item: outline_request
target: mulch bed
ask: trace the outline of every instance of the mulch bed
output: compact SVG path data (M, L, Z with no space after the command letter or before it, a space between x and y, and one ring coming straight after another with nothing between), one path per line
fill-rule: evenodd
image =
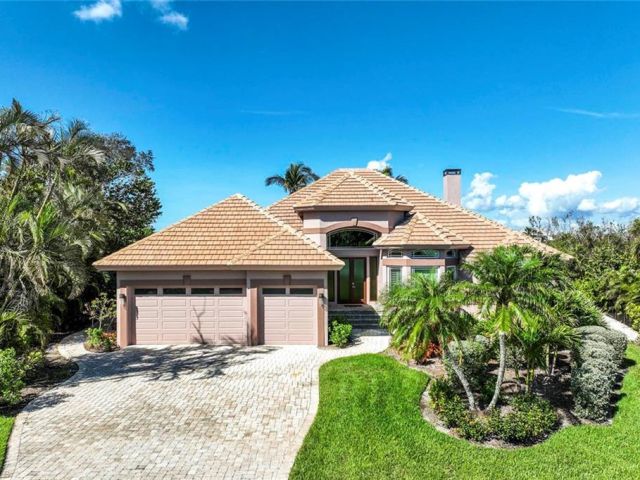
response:
M559 419L559 424L556 431L569 426L585 424L598 424L591 421L578 418L572 412L573 401L571 393L571 375L570 356L569 351L559 352L555 374L550 377L543 373L537 374L534 380L533 391L551 403L558 413ZM389 348L385 353L410 368L426 373L433 378L442 378L447 375L442 360L438 357L419 362L404 359L396 350ZM421 399L420 406L423 417L437 429L442 432L458 438L462 438L452 429L447 428L430 406L428 396L428 387ZM502 389L501 401L503 413L507 413L510 408L507 404L508 398L524 390L524 380L519 388L513 369L507 368ZM466 440L478 445L496 448L518 448L531 445L518 445L499 440L493 439L482 443ZM489 366L488 375L492 377L490 381L495 382L498 366L496 362L492 362ZM616 402L618 398L614 395L612 402ZM540 440L535 443L542 443L546 438ZM460 394L464 399L464 394L461 390ZM525 373L521 371L521 376Z

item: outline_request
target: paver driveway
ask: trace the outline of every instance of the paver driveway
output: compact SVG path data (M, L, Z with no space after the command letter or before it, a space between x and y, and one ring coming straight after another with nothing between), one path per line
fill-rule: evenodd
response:
M388 337L362 337L358 345L342 350L307 347L199 347L129 348L109 354L87 354L76 337L68 339L61 353L77 358L81 369L70 381L48 392L30 404L17 419L2 478L85 479L286 478L299 448L315 414L318 393L317 370L321 364L336 357L383 350L388 345Z

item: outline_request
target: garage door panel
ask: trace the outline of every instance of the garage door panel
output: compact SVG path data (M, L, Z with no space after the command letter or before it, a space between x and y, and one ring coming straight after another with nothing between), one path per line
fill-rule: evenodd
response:
M272 296L263 296L263 322L264 340L266 344L315 344L315 337L317 313L317 301L315 297L309 296L284 295Z
M160 296L136 296L136 343L141 344L226 343L247 343L247 337L245 296L221 297L210 295L196 295Z

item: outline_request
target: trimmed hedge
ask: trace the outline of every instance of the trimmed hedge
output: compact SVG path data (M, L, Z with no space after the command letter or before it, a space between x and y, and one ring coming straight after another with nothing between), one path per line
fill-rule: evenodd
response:
M574 400L574 413L579 417L597 421L603 421L607 419L611 412L610 402L627 346L627 340L623 333L596 326L578 327L576 330L583 339L581 343L573 352L573 362L571 383Z

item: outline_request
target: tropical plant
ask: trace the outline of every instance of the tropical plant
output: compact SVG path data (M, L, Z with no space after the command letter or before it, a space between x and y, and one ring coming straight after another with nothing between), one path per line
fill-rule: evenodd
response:
M265 183L266 186L276 185L281 187L290 194L295 192L305 187L319 178L310 168L302 163L291 163L282 176L278 174L266 178Z
M69 315L69 309L82 304L81 297L94 298L97 290L107 287L109 279L93 270L91 263L103 253L108 253L150 232L150 226L160 210L152 183L145 173L153 167L151 153L138 153L124 137L96 135L84 122L74 121L64 124L55 116L40 116L26 110L15 100L9 107L0 110L0 339L5 346L12 346L19 350L26 348L25 339L35 345L42 344L54 323Z
M462 267L474 276L475 282L467 285L470 295L480 306L481 316L491 331L497 335L499 342L499 367L494 394L487 408L492 409L497 405L505 373L507 353L507 341L524 323L528 311L538 312L542 311L549 296L549 291L557 277L557 272L549 262L544 260L542 255L530 248L515 246L500 246L489 252L480 252L475 260Z
M476 409L476 403L469 382L460 366L461 358L455 358L450 348L446 348L452 341L457 342L470 333L474 320L472 316L462 309L466 299L463 291L449 279L438 280L425 275L414 275L409 283L393 286L383 300L384 308L381 323L388 328L392 335L392 345L409 358L420 359L434 342L443 347L443 354L448 360L465 391L471 411Z
M387 176L391 177L398 181L407 184L408 182L408 178L403 175L399 175L395 176L393 175L393 171L391 166L388 165L378 171Z

